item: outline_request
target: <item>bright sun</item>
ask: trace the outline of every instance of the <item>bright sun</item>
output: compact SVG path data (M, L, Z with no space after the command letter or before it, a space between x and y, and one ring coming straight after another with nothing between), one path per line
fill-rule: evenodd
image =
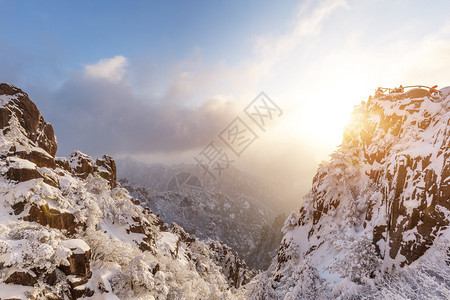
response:
M346 104L341 101L336 100L325 103L316 102L309 105L305 120L310 126L308 130L309 135L312 139L324 144L333 144L335 147L341 143L343 131L345 126L350 121L350 115L353 109L353 105Z
M330 97L331 101L312 101L307 103L300 108L296 109L290 116L289 120L286 120L292 134L300 139L310 147L315 149L317 162L328 159L328 155L332 153L341 143L345 126L349 123L351 114L354 108L354 104L344 100L340 101Z

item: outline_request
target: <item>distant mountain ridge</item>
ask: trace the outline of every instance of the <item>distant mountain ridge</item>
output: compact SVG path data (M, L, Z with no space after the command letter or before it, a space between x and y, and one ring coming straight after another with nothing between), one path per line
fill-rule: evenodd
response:
M198 165L185 163L172 165L157 163L147 163L128 157L116 159L118 170L118 179L124 178L139 186L149 188L159 192L174 191L170 186L171 180L178 175L183 173L192 175L200 180L202 186L207 187L213 187L219 191L227 194L230 196L251 195L260 203L276 215L285 212L289 212L297 205L294 200L296 200L298 196L295 190L290 186L286 185L282 182L271 180L242 171L237 168L232 166L215 179L210 176Z
M282 222L273 223L277 215L271 207L284 200L271 191L270 187L264 186L252 177L236 170L231 170L232 174L227 174L218 182L213 182L198 166L188 164L167 166L159 164L146 164L128 159L124 160L119 159L118 163L119 169L119 181L132 195L168 223L174 222L180 225L188 232L202 239L213 239L223 241L241 256L251 268L264 269L268 267L271 259L270 254L274 254L278 248L281 238ZM263 233L268 231L270 227L274 231L273 240L267 238ZM254 257L259 248L267 251L260 257ZM274 201L270 207L266 202Z

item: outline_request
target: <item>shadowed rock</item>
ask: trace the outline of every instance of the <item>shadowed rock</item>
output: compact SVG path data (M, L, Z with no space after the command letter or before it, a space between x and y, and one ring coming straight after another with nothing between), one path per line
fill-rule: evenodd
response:
M39 147L43 149L53 157L55 156L57 149L57 144L53 128L50 123L46 123L40 112L34 103L29 99L28 95L18 88L5 83L0 83L0 95L4 95L11 96L9 101L0 105L0 129L3 129L3 132L8 131L9 122L13 115L16 117L20 124L25 130L26 136Z
M72 173L76 176L80 178L85 179L91 174L98 174L109 182L110 185L113 189L116 185L116 165L114 159L110 156L105 155L95 161L89 156L79 151L75 151L69 155L69 163Z
M86 225L79 223L75 222L75 217L71 214L66 212L62 213L55 209L49 208L48 204L43 205L39 207L35 204L32 204L29 211L29 215L23 218L25 221L36 222L44 226L48 226L52 228L63 230L67 230L68 234L71 235L75 234L78 227L83 227Z
M37 277L29 272L21 271L16 271L11 274L5 281L5 283L10 284L14 284L28 286L34 286L37 282Z

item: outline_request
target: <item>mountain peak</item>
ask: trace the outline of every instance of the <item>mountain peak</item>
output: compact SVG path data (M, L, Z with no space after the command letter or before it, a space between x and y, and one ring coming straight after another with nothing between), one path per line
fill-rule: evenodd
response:
M33 147L39 147L53 157L55 156L57 149L56 139L52 125L46 122L35 104L29 98L27 94L20 89L10 84L4 83L0 83L0 128L6 136L10 139L8 144L17 148L23 148L28 151L33 151ZM2 143L2 150L5 150L5 143Z

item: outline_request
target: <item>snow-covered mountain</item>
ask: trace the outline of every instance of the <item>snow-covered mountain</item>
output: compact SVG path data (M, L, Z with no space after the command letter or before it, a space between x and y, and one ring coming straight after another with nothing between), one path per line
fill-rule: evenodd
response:
M118 164L118 177L122 187L126 188L132 196L140 200L142 205L148 207L163 220L169 224L174 222L180 225L188 232L201 239L209 239L221 240L235 251L246 261L248 266L257 269L267 269L273 254L277 252L282 236L281 230L283 223L278 216L278 222L274 222L279 210L275 211L276 204L286 202L284 197L256 178L234 168L225 174L218 181L214 181L200 168L191 164L169 165L155 164L147 164L129 159L119 159ZM261 251L262 256L254 256L257 251ZM269 232L273 234L268 238Z
M57 146L52 126L46 122L35 105L23 91L9 84L0 84L0 299L76 299L82 297L97 299L235 299L236 288L247 282L253 274L247 270L245 263L235 256L229 247L218 241L200 241L186 233L180 226L173 224L170 228L158 217L142 206L129 195L128 191L116 183L116 168L114 160L107 155L96 160L76 150L69 158L55 158Z
M450 86L432 95L425 89L415 89L405 92L388 94L378 93L354 109L351 123L346 129L341 147L332 155L331 161L321 166L314 178L312 187L298 213L294 213L286 220L284 229L285 234L279 251L268 271L257 276L246 288L246 297L259 299L450 299L450 182Z
M344 133L343 143L329 162L320 167L299 211L285 219L283 240L268 270L255 276L226 244L213 240L199 240L175 223L169 226L159 217L143 206L116 182L116 163L109 155L94 159L76 150L69 158L55 158L57 146L52 126L46 122L35 105L23 91L8 84L0 84L0 251L0 299L206 299L450 299L450 88L446 88L433 95L420 88L403 93L377 94L356 108L351 122ZM183 176L174 178L179 189L173 192L153 191L164 197L169 193L179 196L164 200L177 200L183 211L198 197L184 198ZM257 243L248 257L267 260L270 252L267 244ZM279 217L272 226L267 223L261 236L273 242L277 239L276 224L281 223ZM211 202L219 209L225 202ZM191 179L189 191L198 183ZM255 209L246 213L258 216Z

